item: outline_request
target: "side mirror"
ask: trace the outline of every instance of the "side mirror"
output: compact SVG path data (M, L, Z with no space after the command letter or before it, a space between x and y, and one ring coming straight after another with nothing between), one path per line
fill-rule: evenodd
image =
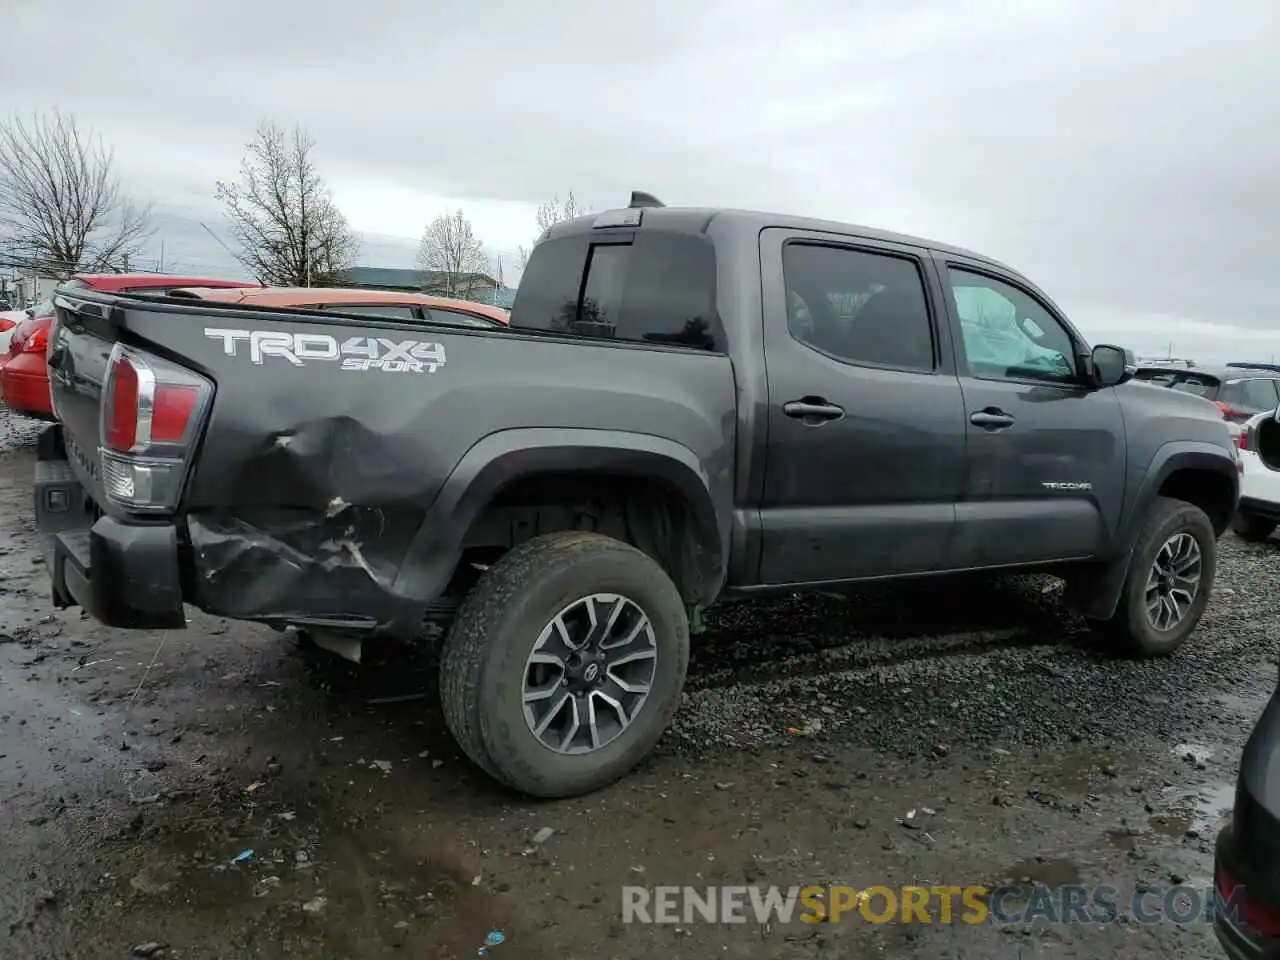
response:
M1094 347L1092 352L1093 380L1095 386L1100 388L1119 385L1131 379L1135 375L1137 368L1136 358L1131 351L1115 345L1101 344Z

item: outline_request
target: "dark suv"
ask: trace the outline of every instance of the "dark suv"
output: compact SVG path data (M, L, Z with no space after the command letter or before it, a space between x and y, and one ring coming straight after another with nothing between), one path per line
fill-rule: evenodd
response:
M1280 403L1280 365L1240 363L1207 366L1158 363L1139 367L1134 379L1200 396L1216 404L1229 422L1244 423L1257 414L1275 409Z
M1243 910L1223 910L1216 922L1219 939L1231 960L1277 960L1280 956L1280 692L1279 688L1248 741L1242 761L1232 821L1218 837L1215 874L1217 888L1228 903L1237 887L1244 887Z

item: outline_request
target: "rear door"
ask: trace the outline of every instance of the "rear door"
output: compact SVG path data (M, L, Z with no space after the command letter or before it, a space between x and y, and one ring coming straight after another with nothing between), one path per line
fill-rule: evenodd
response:
M1126 445L1123 420L1114 388L1094 389L1086 384L1079 357L1088 348L1049 302L1020 279L989 264L942 256L936 263L947 290L966 418L968 469L963 500L958 506L954 562L969 568L1091 557L1106 549L1123 505Z
M830 234L774 228L761 234L765 356L769 398L767 455L761 516L763 545L760 575L762 583L794 583L911 574L937 569L945 563L965 467L963 403L940 310L940 291L925 269L925 251L916 247Z

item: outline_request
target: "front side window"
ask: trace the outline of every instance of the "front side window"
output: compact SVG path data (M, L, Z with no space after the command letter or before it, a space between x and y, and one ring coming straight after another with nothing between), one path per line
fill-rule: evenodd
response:
M961 324L963 350L971 375L984 378L1073 382L1077 379L1072 339L1061 323L1033 297L1012 285L978 274L949 267L949 282L955 308Z
M796 341L844 362L917 371L932 371L936 363L930 315L919 268L915 262L903 257L813 243L791 242L783 247L783 270L787 296L788 331Z

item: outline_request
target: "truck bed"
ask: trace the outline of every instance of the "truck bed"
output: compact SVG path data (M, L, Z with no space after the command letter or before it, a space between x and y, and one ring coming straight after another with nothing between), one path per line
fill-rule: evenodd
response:
M363 317L201 304L152 296L61 295L50 350L52 390L61 426L42 443L42 459L88 494L69 498L88 504L73 522L63 519L50 555L55 565L85 566L96 530L122 520L166 543L172 531L183 601L224 616L285 622L325 619L370 625L411 621L446 586L468 518L531 456L572 469L576 450L619 447L619 455L607 460L621 473L645 458L636 449L675 456L721 497L730 498L735 401L733 373L728 356L677 348L398 322ZM141 516L105 497L99 468L104 378L116 343L178 365L213 384L213 400L190 448L181 500L171 512Z

